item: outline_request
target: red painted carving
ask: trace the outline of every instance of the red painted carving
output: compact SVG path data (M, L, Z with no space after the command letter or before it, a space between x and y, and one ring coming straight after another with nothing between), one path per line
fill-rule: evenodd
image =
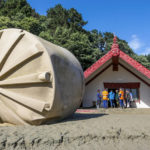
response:
M122 59L137 70L138 71L140 72L148 78L150 79L150 70L149 70L142 65L126 54L119 49L119 45L117 43L117 37L115 36L113 40L113 43L110 51L96 62L91 66L84 72L84 77L87 78L99 68L105 63L113 57L116 56L120 57Z
M147 77L150 78L150 70L149 70L139 63L132 58L126 54L124 52L120 51L120 56L118 56L122 59L137 70L138 71L140 72Z
M120 52L119 46L117 42L117 38L118 37L114 36L113 43L111 49L113 57L114 56L119 56Z

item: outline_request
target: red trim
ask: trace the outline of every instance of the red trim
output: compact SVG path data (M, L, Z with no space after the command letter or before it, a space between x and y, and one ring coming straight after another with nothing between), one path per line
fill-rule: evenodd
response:
M119 63L120 67L121 66L126 70L139 79L147 85L150 86L150 84L144 80L134 73L127 68L123 65ZM98 76L101 74L112 65L112 63L110 64L102 70L97 74L94 76L87 82L86 83L85 85L87 85L92 81Z
M112 53L110 50L109 52L97 61L91 66L86 70L84 72L84 77L87 78L98 69L105 63L112 58Z
M111 66L113 64L110 64L102 70L92 78L87 82L86 81L86 85L87 85L98 76Z
M109 52L97 61L85 71L84 72L84 77L87 78L90 76L98 69L109 60L113 57L119 57L126 62L131 66L136 69L136 70L140 72L149 79L150 79L150 70L149 70L142 65L126 54L119 49L119 45L117 43L117 38L115 35L111 49ZM141 80L144 82L146 82L143 79ZM115 70L116 70L115 66L114 69ZM148 84L149 85L150 87L150 84Z
M119 65L123 67L125 69L136 77L149 86L150 86L150 84L137 75L127 68L123 65L119 63Z
M126 83L104 83L104 88L109 88L109 89L113 88L117 88L117 89L121 88L125 88L134 89L140 88L140 83L138 82L130 82Z
M120 51L120 56L119 57L126 62L131 66L136 69L136 70L140 72L145 76L150 79L150 70L149 70L139 63L132 58L126 54L124 52Z

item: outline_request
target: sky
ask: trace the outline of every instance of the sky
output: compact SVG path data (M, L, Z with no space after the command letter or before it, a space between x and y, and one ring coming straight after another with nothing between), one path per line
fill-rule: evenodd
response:
M127 41L132 49L138 54L140 55L141 54L145 55L146 54L150 54L150 0L27 0L30 5L40 14L42 15L46 15L46 11L50 8L55 7L55 5L60 4L66 9L75 8L78 12L82 14L83 19L89 23L83 28L90 30L96 29L102 32L111 32L118 36L119 38Z

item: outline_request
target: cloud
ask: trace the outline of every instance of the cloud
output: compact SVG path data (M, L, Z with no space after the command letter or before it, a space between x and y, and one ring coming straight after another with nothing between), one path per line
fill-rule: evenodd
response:
M134 51L134 52L140 55L146 55L150 54L150 48L149 44L143 43L141 39L140 40L136 34L133 34L131 37L131 42L130 40L129 45Z
M145 55L146 55L150 54L150 47L148 47L140 54Z
M131 42L130 40L129 45L133 50L137 51L136 50L140 49L143 45L139 38L138 39L137 34L136 36L135 34L131 36Z

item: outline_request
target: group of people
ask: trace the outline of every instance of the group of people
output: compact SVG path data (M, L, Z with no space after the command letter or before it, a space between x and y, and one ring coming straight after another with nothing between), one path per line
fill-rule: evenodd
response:
M99 108L100 108L102 102L103 102L103 106L104 108L108 108L108 102L109 102L111 107L113 108L118 107L124 108L131 107L131 104L133 100L132 92L130 90L126 90L125 94L124 91L121 87L118 92L118 90L117 89L114 93L112 89L109 93L107 90L108 89L104 89L101 93L100 89L97 90L97 96L96 107Z

